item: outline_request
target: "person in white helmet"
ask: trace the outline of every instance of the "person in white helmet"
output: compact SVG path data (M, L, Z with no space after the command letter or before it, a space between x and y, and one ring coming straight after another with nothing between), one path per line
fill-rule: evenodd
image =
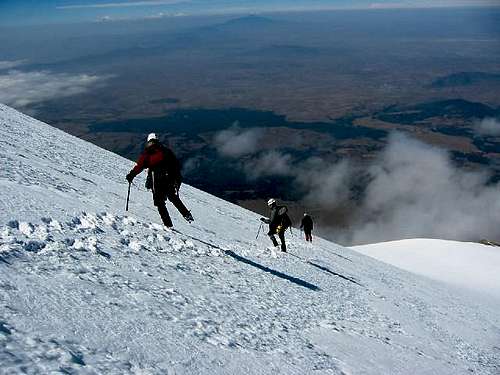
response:
M269 199L267 204L271 211L269 218L261 218L261 221L269 225L269 230L268 234L274 246L278 246L279 245L274 235L277 234L280 239L281 243L281 249L283 252L287 252L284 233L291 225L291 221L287 213L288 210L286 206L277 205L276 199Z
M126 179L131 183L135 177L145 169L148 168L148 175L146 183L146 187L152 190L154 204L157 208L164 225L170 229L173 225L165 204L167 197L189 223L194 220L190 212L180 199L178 194L182 181L181 170L180 163L172 151L160 142L155 133L148 134L146 145L144 150L140 156L135 167L127 174Z

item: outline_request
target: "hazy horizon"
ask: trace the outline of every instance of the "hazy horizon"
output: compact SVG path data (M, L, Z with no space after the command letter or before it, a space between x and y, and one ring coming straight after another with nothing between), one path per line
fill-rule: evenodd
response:
M45 0L34 2L28 2L20 0L8 0L0 3L0 26L14 26L94 22L170 18L185 16L228 15L299 11L374 9L421 8L458 7L489 7L500 6L496 0L441 0L437 1L417 0L356 0L352 1L342 0L259 0L254 1L246 0L99 0Z
M157 132L182 160L186 183L263 214L270 195L287 203L294 218L300 218L305 208L314 215L321 234L344 243L363 243L375 237L379 240L418 236L432 236L470 240L495 237L500 220L494 199L500 194L500 8L447 8L316 11L186 17L134 18L126 21L4 28L0 34L0 100L41 120L132 160L141 152L147 132ZM58 12L88 12L138 9L144 5L82 4L74 1L72 7ZM443 217L460 216L461 222L443 221Z

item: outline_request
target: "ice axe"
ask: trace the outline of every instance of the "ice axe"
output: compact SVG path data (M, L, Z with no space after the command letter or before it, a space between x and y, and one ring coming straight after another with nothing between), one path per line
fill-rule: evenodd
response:
M126 211L128 211L129 206L129 202L131 187L131 182L129 182L128 189L126 204Z
M263 223L261 222L257 233L256 238L257 239L259 235L262 228Z

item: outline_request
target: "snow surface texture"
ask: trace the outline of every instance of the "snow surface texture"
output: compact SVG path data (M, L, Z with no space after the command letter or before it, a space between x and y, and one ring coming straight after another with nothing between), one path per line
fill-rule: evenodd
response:
M399 269L316 237L312 247L299 237L298 231L288 235L290 255L275 251L264 234L254 239L259 225L258 215L185 185L180 193L196 219L191 226L170 208L177 232L164 229L141 180L132 189L129 214L124 212L127 185L123 179L133 163L0 105L0 373L165 374L413 374L500 374L500 301L486 298Z
M406 240L392 241L368 245L356 246L351 248L364 254L411 272L480 292L487 293L500 301L500 248L476 243L431 239L412 239Z

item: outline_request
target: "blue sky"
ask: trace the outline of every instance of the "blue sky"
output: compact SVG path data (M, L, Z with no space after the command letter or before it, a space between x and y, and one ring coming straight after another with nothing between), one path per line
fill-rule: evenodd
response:
M499 2L495 0L336 0L37 0L0 0L0 25L14 25L95 21L101 19L117 19L140 18L186 14L227 13L268 11L273 10L335 8L372 8L418 6L426 7L431 6L493 5Z

